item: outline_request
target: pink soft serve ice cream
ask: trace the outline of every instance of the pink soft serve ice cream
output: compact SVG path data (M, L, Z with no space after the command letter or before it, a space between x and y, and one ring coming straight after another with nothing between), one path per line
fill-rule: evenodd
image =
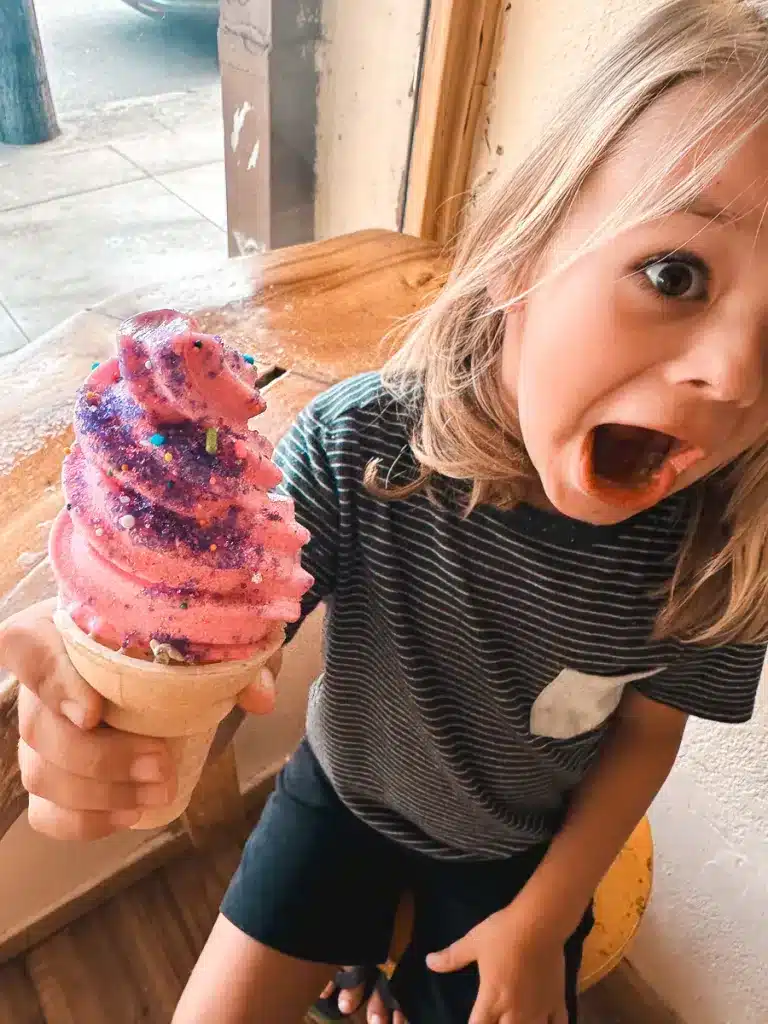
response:
M163 310L137 316L120 327L118 358L96 366L76 398L75 441L62 470L67 504L55 521L49 546L61 603L77 625L105 646L148 658L161 646L179 660L195 663L248 659L257 654L277 623L298 620L301 598L313 581L300 565L301 548L310 535L295 522L293 502L272 492L281 479L269 442L254 429L253 419L265 409L252 359L228 347L220 338L197 333L195 321L173 311Z

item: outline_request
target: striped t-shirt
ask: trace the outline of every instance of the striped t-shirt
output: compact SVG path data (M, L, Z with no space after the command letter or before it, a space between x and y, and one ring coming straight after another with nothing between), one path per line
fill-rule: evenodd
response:
M449 487L438 505L424 495L393 501L378 500L365 489L362 478L370 459L381 459L381 475L403 482L416 474L403 410L383 388L378 374L366 374L325 391L300 417L275 454L299 520L313 533L303 563L317 581L304 602L304 613L327 601L325 670L309 696L308 741L340 798L360 818L395 841L437 858L467 860L506 857L552 837L563 820L569 796L592 762L627 684L651 698L699 717L739 723L751 717L766 645L705 648L649 639L659 605L658 590L671 573L684 529L687 497L681 493L618 526L597 527L523 505L507 512L484 505L465 518Z

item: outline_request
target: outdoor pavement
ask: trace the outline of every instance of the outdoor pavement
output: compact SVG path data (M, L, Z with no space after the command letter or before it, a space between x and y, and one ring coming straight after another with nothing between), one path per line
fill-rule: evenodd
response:
M84 110L107 102L160 95L181 90L196 89L214 82L218 77L218 58L215 26L211 22L189 18L159 21L140 14L119 0L34 0L51 85L59 112L67 114L74 110Z
M84 113L61 116L62 137L38 147L0 146L0 357L23 346L74 313L112 295L171 275L181 276L224 258L227 250L222 126L219 83L187 91L106 104Z
M190 20L159 22L142 16L119 0L35 0L44 54L62 134L55 142L35 147L0 146L0 357L25 345L76 312L119 292L196 269L226 257L223 135L215 26Z

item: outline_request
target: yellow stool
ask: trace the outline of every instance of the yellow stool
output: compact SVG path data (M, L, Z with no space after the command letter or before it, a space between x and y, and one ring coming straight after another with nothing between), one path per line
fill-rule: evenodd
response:
M581 990L585 991L601 981L617 967L624 957L642 922L651 894L653 870L653 845L650 824L645 818L635 831L605 877L595 896L595 912L596 924L585 945L581 976Z
M645 818L635 831L605 877L595 896L595 926L585 945L581 976L581 992L586 991L605 978L621 962L638 930L649 901L652 884L653 860L653 846L650 824ZM389 963L383 968L390 976L409 941L412 923L412 905L407 898L401 906L395 928Z

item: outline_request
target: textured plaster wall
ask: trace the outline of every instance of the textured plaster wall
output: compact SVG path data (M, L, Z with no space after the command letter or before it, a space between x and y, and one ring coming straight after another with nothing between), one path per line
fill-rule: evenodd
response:
M397 230L400 199L409 146L423 16L423 0L323 0L323 41L317 49L320 77L318 105L316 237L324 238L372 226Z
M768 957L768 695L764 681L756 717L747 727L729 727L693 722L680 761L652 811L657 853L657 873L654 899L631 957L636 967L688 1024L766 1024L768 1020L768 985L764 984ZM554 107L610 41L650 6L639 0L515 0L506 13L499 58L486 115L476 145L472 178L480 184L488 174L505 172L527 151Z
M652 5L647 0L553 0L516 0L506 5L497 67L492 75L489 103L475 147L473 178L479 182L489 173L510 168L526 153L551 114L574 84L575 77L596 60L604 49Z

